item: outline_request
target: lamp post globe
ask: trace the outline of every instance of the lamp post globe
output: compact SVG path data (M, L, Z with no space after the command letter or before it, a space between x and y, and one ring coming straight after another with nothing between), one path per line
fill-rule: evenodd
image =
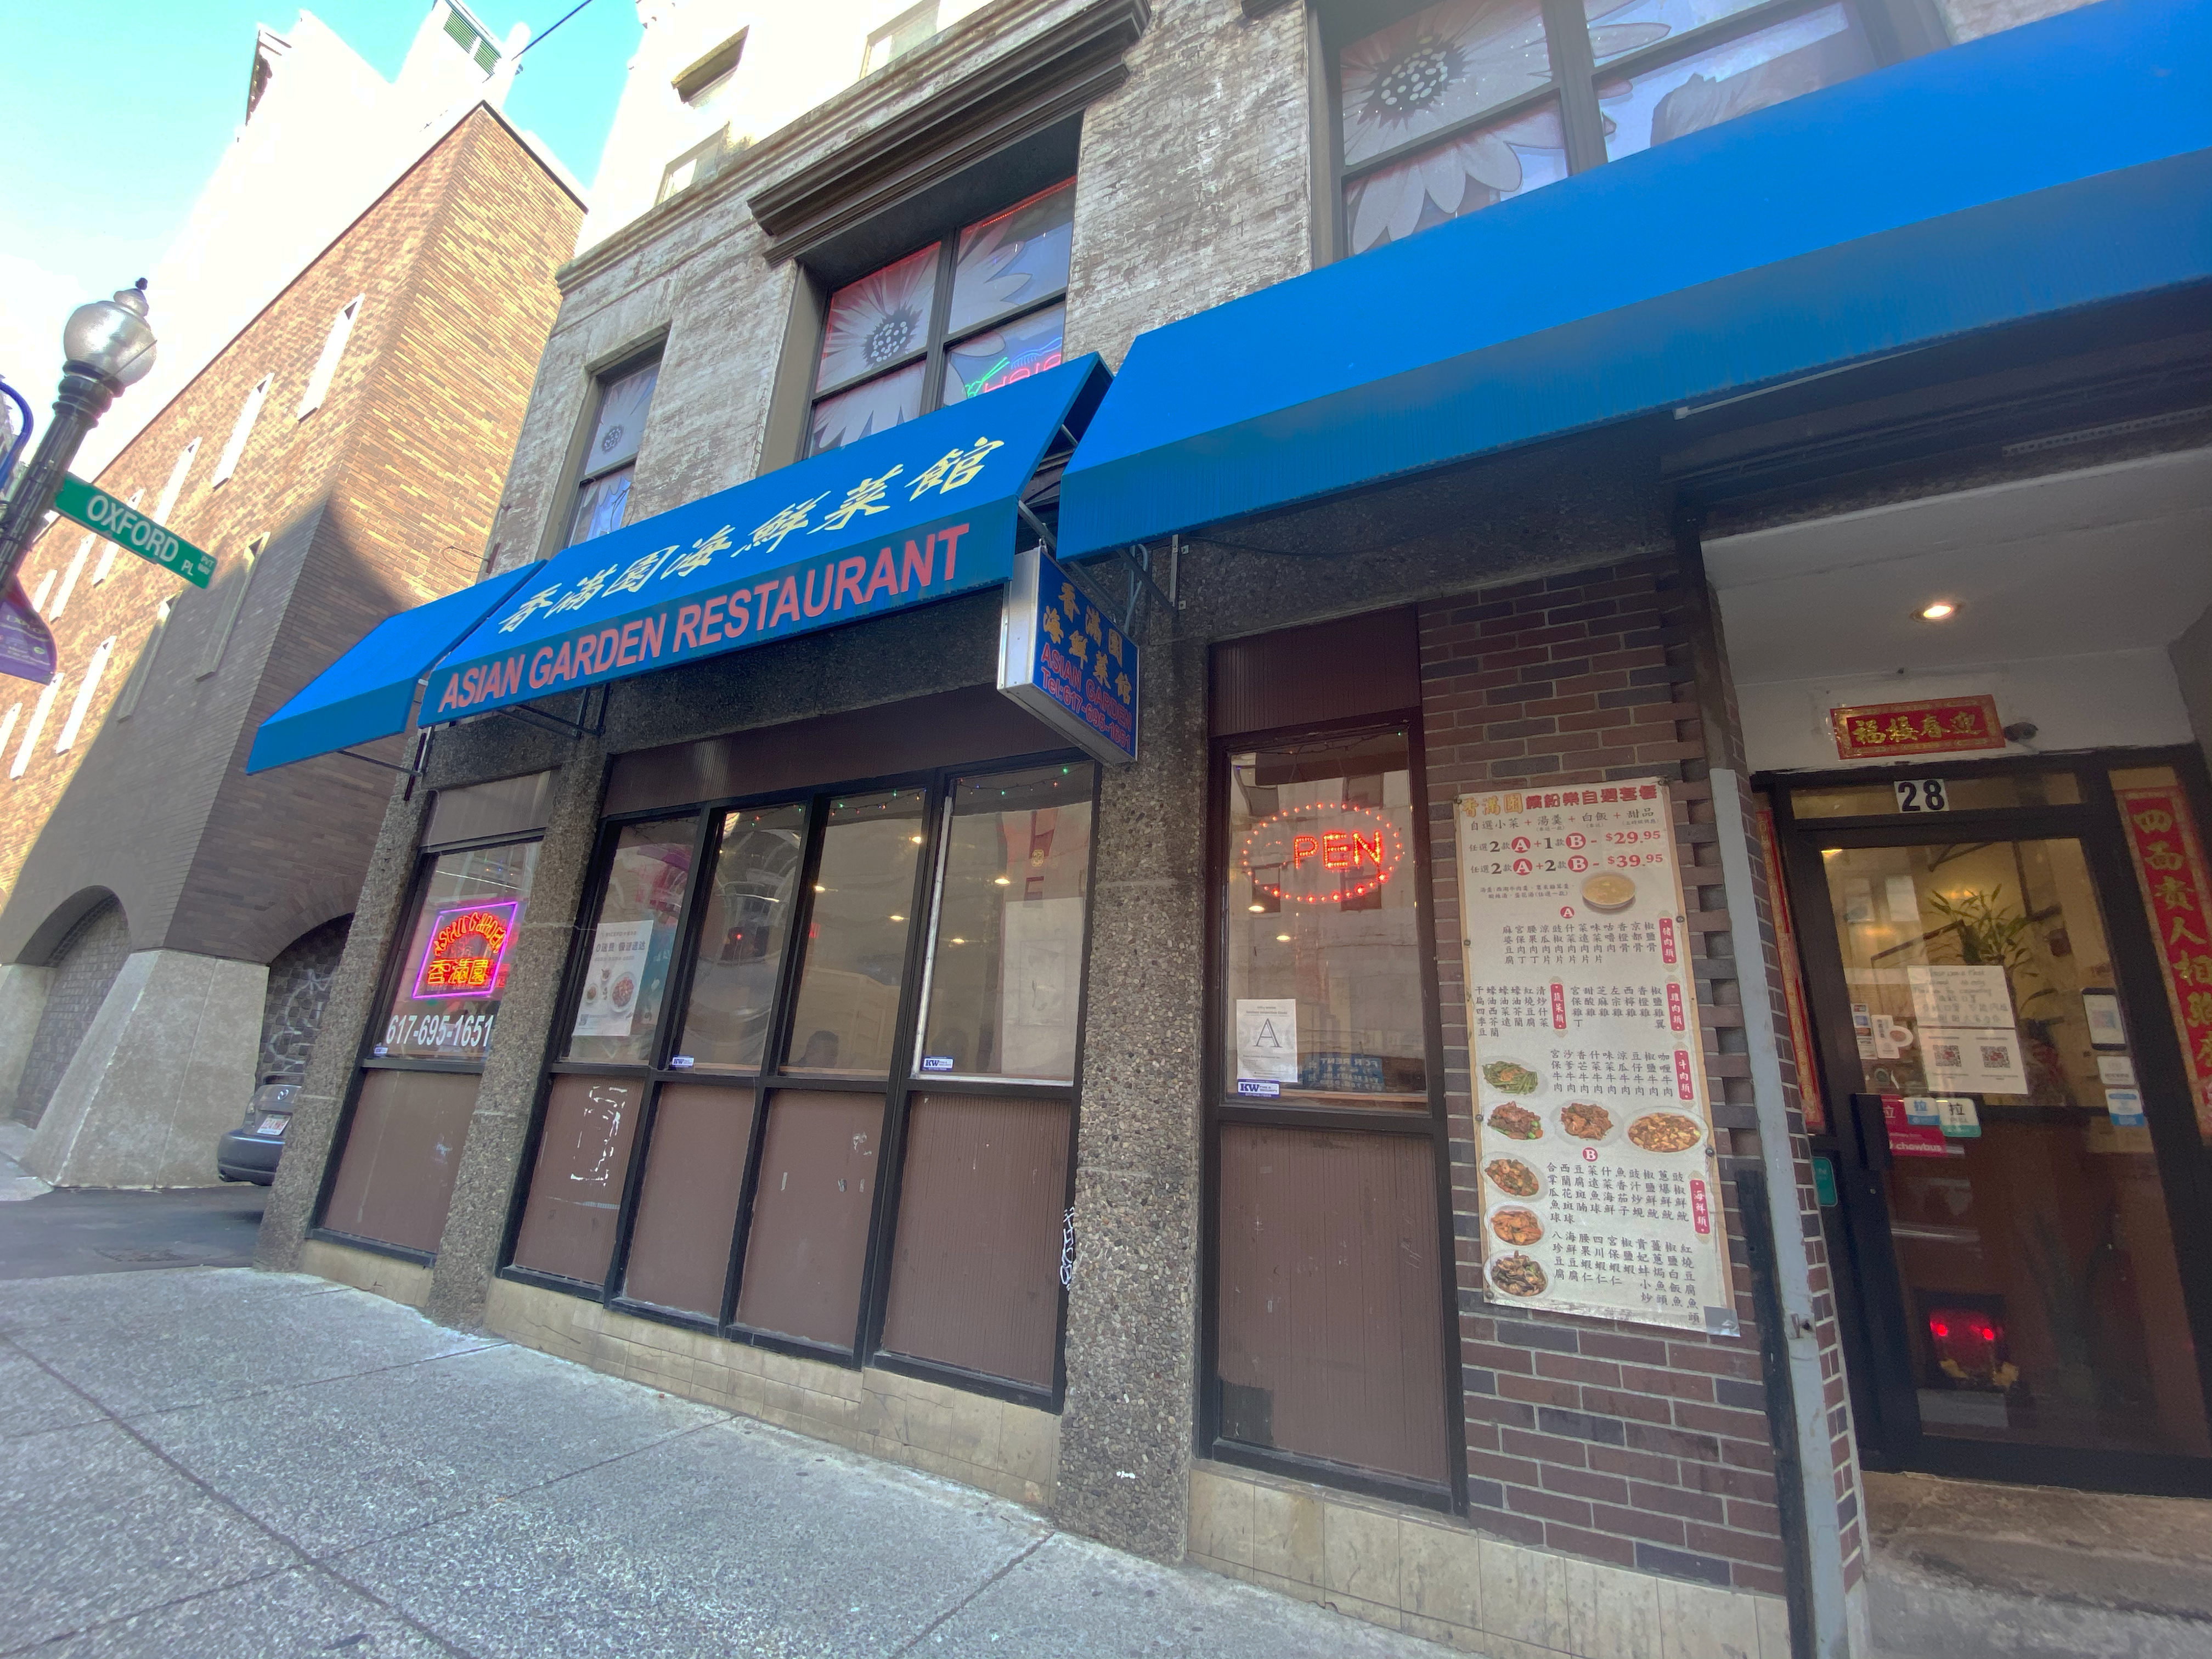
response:
M144 377L155 365L157 342L147 319L149 308L143 277L135 286L75 308L62 331L64 365L54 406L55 415L0 520L0 595L7 594L22 556L37 533L81 442L120 392Z

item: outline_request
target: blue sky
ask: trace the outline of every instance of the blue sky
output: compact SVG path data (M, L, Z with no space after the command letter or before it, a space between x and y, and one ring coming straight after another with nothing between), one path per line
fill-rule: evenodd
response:
M43 405L58 368L58 327L68 306L145 276L173 234L243 116L257 23L285 32L301 9L297 0L112 0L96 11L46 0L0 0L0 108L7 113L0 173L0 372ZM516 125L538 133L579 179L590 183L640 30L633 0L596 0L525 57L505 110ZM395 76L429 0L314 0L310 9L388 80ZM518 21L541 35L575 0L469 0L470 8L499 37Z

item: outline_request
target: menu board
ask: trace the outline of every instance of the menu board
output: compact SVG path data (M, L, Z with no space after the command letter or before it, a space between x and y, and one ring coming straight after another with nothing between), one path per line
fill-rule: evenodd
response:
M1730 1334L1738 1330L1668 785L1641 779L1602 786L1461 796L1456 812L1486 1288L1491 1302Z

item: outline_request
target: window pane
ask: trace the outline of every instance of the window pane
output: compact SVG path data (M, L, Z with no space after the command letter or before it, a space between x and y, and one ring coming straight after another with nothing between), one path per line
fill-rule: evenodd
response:
M883 1346L890 1351L1048 1389L1054 1382L1069 1111L1064 1104L958 1096L920 1097L911 1113Z
M583 477L596 474L635 456L659 373L657 362L605 385L590 446L580 465Z
M574 545L605 534L623 524L634 469L626 465L580 486L568 545Z
M947 349L941 403L952 404L1058 366L1062 361L1066 319L1065 306L1055 305L1032 315L971 337Z
M1304 1098L1325 1105L1423 1109L1427 1106L1423 987L1415 884L1416 847L1406 735L1395 732L1231 755L1226 932L1225 1073L1237 1093Z
M552 1080L537 1160L514 1257L517 1265L597 1285L604 1280L610 1258L644 1085L627 1079L562 1075Z
M793 1070L884 1074L890 1065L917 864L925 835L923 790L908 789L848 797L833 803L824 831L802 971L785 1064Z
M590 953L566 1054L574 1060L644 1065L650 1060L659 1022L677 924L692 861L696 818L687 817L623 827L621 830L590 945Z
M444 854L437 859L421 901L382 1033L374 1048L379 1057L483 1060L489 1048L495 1018L507 988L510 957L524 918L538 849L537 842Z
M1455 125L1549 83L1551 70L1539 0L1447 0L1343 47L1340 58L1344 159L1347 167Z
M724 814L679 1048L698 1066L757 1068L761 1061L802 860L805 809L797 805Z
M1443 1307L1431 1146L1425 1136L1338 1134L1231 1124L1222 1129L1218 1359L1222 1437L1441 1484L1447 1480L1442 1344Z
M935 928L921 1071L931 1073L1073 1080L1082 973L1094 767L1073 763L957 781L954 787Z
M1634 51L1761 3L1761 0L1583 0L1593 58L1600 65Z
M1851 11L1832 4L1635 77L1601 82L1597 91L1606 123L1607 159L1616 159L1857 76L1875 67L1871 52Z
M962 232L957 246L957 260L947 329L955 333L1066 288L1068 279L1075 196L1073 180L1048 190Z
M719 1319L754 1115L755 1096L751 1090L667 1084L658 1098L624 1279L624 1293L632 1298Z
M933 244L836 291L829 300L817 384L817 393L827 392L875 373L927 346L940 245Z
M918 361L902 369L823 400L813 406L809 454L826 452L915 418L920 413L927 363Z
M365 1073L322 1225L343 1233L426 1252L437 1250L480 1082L476 1075L372 1069Z
M768 1126L744 1264L737 1317L743 1325L849 1349L854 1342L861 1279L884 1109L882 1096L793 1091L775 1097Z
M1461 135L1431 149L1351 180L1346 185L1346 222L1352 252L1362 252L1562 179L1567 174L1564 132L1557 104L1548 103L1515 119Z

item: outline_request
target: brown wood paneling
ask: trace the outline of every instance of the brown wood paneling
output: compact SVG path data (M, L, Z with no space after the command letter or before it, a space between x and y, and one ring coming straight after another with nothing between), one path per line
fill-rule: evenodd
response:
M553 1080L530 1194L514 1252L516 1265L597 1285L604 1280L609 1264L644 1084L626 1079L565 1074Z
M543 829L548 823L553 790L559 768L485 783L439 790L421 842L425 849L501 836L527 834Z
M992 687L981 686L619 756L611 765L605 810L610 816L739 796L751 796L1060 750L1065 742Z
M756 1094L749 1089L671 1084L660 1091L624 1277L624 1294L636 1300L719 1318L754 1114Z
M744 1326L844 1348L854 1343L884 1103L882 1094L786 1091L772 1100L744 1269L738 1319Z
M1218 1357L1224 1437L1443 1485L1449 1480L1441 1323L1442 1292L1431 1145L1425 1138L1231 1125L1222 1130Z
M430 1253L438 1249L481 1079L477 1075L374 1069L365 1074L322 1225L349 1235Z
M1223 642L1212 647L1209 726L1218 737L1412 709L1420 702L1419 641L1416 611L1407 606Z
M1050 1389L1054 1382L1060 1288L1058 1271L1065 1195L1069 1108L1062 1103L933 1094L918 1099L911 1116L883 1346L889 1350Z

